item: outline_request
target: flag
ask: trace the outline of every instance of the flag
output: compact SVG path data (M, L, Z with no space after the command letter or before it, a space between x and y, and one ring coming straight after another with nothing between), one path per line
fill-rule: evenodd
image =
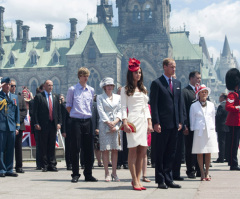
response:
M56 134L56 142L55 147L58 148L59 147L58 136Z
M29 132L23 132L22 141L22 146L24 147L28 147L29 146L30 148L31 144L31 133Z

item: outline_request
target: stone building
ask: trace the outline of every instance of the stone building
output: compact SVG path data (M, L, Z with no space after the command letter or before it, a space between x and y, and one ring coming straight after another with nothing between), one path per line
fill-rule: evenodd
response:
M12 38L12 30L4 26L3 20L4 8L0 6L0 34L1 38L0 45L0 76L9 76L17 82L17 90L21 91L21 87L27 85L34 94L36 88L47 79L51 79L54 84L54 92L66 94L68 88L72 85L78 83L77 74L78 68L82 66L88 67L91 73L89 80L89 84L95 88L97 95L103 91L99 88L99 83L102 78L109 76L114 78L117 86L125 85L128 62L129 57L134 57L140 60L144 76L144 83L149 90L151 82L162 74L162 60L167 57L175 58L177 65L176 77L181 81L183 86L188 85L188 75L190 71L197 70L201 72L203 77L203 82L211 86L214 93L216 89L222 88L217 85L222 85L224 73L222 69L222 65L229 64L228 67L238 67L236 60L232 62L233 56L228 49L223 51L220 58L221 64L214 68L212 59L209 55L206 43L204 37L200 38L199 44L192 44L189 39L189 31L170 32L170 27L169 23L170 19L171 5L169 0L116 0L118 11L119 21L118 26L112 26L113 10L112 5L109 5L108 0L101 0L101 4L97 6L97 11L96 15L98 19L97 23L88 22L87 26L77 34L77 19L70 17L70 38L64 39L53 39L54 27L52 24L46 24L46 35L43 37L37 37L29 38L30 27L23 24L22 20L16 20L17 32L17 38ZM213 102L217 99L214 95Z

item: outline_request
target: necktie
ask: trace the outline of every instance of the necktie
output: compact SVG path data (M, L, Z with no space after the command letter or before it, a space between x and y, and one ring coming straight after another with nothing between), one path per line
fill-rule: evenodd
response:
M49 103L49 117L50 121L53 121L53 110L51 98L49 93L48 95L49 95L48 99Z
M173 80L169 79L169 86L171 90L172 94L173 92L172 81Z

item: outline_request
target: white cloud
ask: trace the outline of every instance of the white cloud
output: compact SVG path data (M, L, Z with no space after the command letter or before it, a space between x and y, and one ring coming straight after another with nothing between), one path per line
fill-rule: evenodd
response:
M54 27L53 32L53 36L57 37L58 35L63 36L69 35L70 27L69 18L78 18L77 30L82 30L86 26L87 22L87 14L89 19L96 17L97 0L40 0L25 0L21 1L17 0L7 0L1 4L5 7L4 18L5 25L12 26L15 32L16 29L15 20L22 20L24 24L30 26L30 37L41 36L45 36L46 33L45 24L53 24Z
M223 45L225 35L227 35L231 48L231 43L238 44L240 45L240 19L239 21L240 15L240 1L231 2L227 0L225 0L218 3L213 3L205 8L200 10L196 10L192 11L189 7L179 11L173 10L171 16L171 28L182 26L185 22L186 26L186 29L190 31L190 38L194 43L198 43L199 39L199 36L204 36L207 41L216 42L221 42Z
M210 57L213 57L215 63L216 59L220 56L220 50L219 50L213 46L209 46L208 48Z

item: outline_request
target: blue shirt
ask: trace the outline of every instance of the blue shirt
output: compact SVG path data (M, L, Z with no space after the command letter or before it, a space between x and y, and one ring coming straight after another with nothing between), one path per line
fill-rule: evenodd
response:
M172 76L171 78L167 77L164 73L163 75L165 78L169 86L169 80L170 78L172 82Z
M74 118L83 119L91 118L92 117L92 113L91 109L93 101L94 92L94 88L91 87L87 85L85 89L82 87L80 83L76 84L76 85L69 88L67 93L66 100L66 107L71 107L70 116L70 117Z
M52 103L52 108L53 106L53 102L52 93L50 92L49 94L47 93L48 92L44 91L45 93L48 105L48 109L49 107L49 95L50 94L51 101Z

